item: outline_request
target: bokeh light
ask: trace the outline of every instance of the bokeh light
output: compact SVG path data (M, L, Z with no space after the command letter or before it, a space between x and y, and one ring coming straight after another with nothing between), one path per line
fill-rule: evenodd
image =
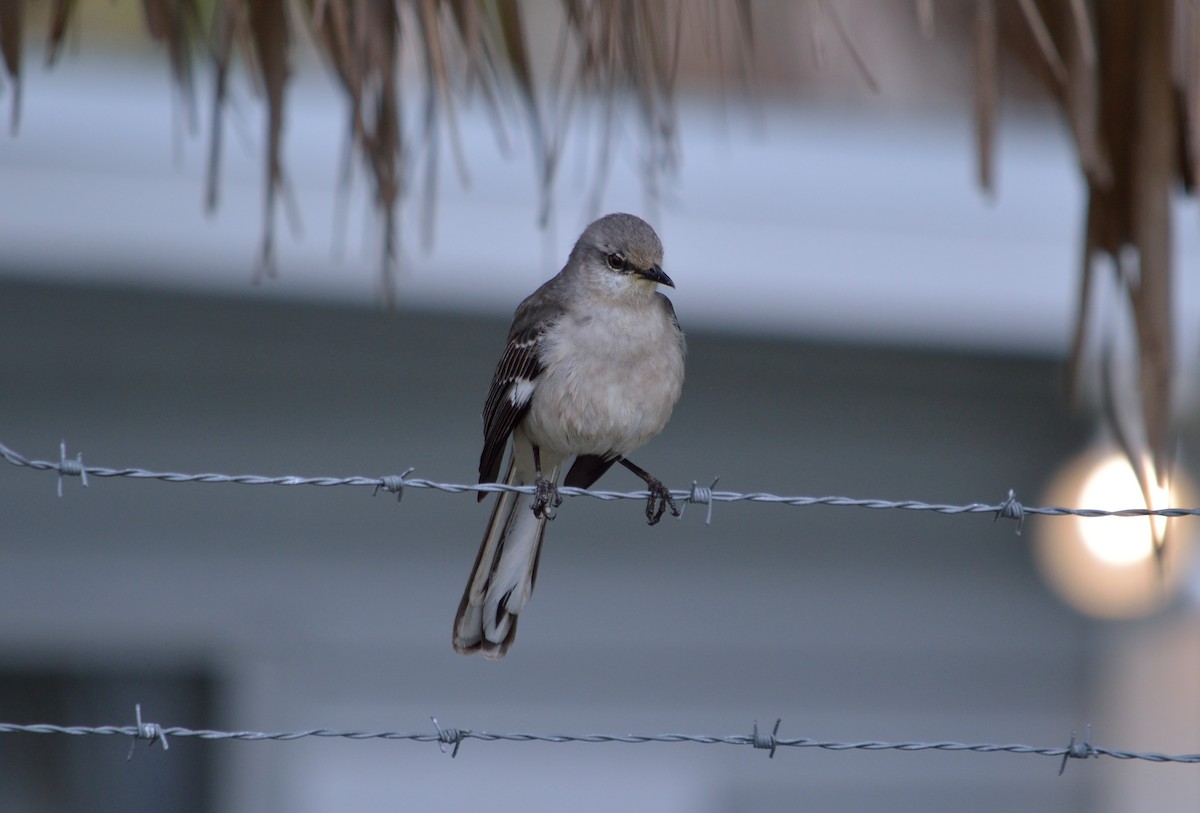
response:
M1191 562L1194 520L1157 517L1072 517L1065 519L1047 519L1036 523L1034 539L1034 555L1047 582L1065 601L1086 614L1103 618L1129 618L1147 615L1164 607L1178 590ZM1068 464L1055 476L1043 502L1066 507L1113 510L1148 507L1131 465L1121 454L1109 447L1087 452ZM1194 491L1181 470L1177 470L1169 488L1151 487L1151 508L1192 505ZM1155 554L1155 535L1166 540L1160 565Z

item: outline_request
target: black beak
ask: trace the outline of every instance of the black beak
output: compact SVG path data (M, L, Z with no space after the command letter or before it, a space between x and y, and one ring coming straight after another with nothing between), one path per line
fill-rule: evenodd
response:
M638 275L653 282L674 288L675 286L672 280L663 271L659 266L655 265L647 269L640 269L636 271Z

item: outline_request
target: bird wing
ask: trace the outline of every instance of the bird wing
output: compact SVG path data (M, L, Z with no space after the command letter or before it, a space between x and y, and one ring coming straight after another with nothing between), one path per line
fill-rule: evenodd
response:
M529 411L531 401L544 367L541 361L541 347L544 336L564 311L550 288L553 279L525 301L517 310L505 350L497 366L483 411L484 443L479 466L479 483L496 482L509 436Z

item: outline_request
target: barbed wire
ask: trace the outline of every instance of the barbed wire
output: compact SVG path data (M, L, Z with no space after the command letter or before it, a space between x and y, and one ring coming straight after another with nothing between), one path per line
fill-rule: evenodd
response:
M508 492L534 494L534 487L495 483L463 484L448 483L410 476L415 469L410 467L399 474L376 476L272 476L241 474L161 472L132 467L116 468L83 465L82 452L68 458L65 441L60 446L60 457L58 461L30 459L0 442L0 455L13 466L40 471L52 471L58 473L58 496L63 497L63 477L80 477L83 485L88 487L88 477L118 477L178 483L221 483L243 485L306 486L328 487L343 486L371 487L375 495L381 490L396 494L399 502L406 488L431 489L452 494ZM1026 516L1129 517L1161 516L1166 517L1200 516L1200 508L1155 508L1102 509L1049 506L1026 506L1017 500L1012 489L1000 503L943 504L911 500L862 499L839 496L785 496L762 492L715 491L719 476L708 486L701 486L694 480L690 489L670 489L671 496L686 505L695 504L707 506L706 524L711 524L713 504L717 502L753 502L805 507L818 505L886 510L928 511L944 515L992 513L994 519L1016 519L1019 534ZM558 490L562 496L591 498L606 501L626 499L646 500L650 495L647 490L624 492L561 486Z
M670 733L647 735L501 733L442 727L433 718L434 732L414 732L313 729L273 732L194 729L142 721L140 704L135 709L135 726L76 726L0 723L0 733L119 736L131 737L130 757L138 740L169 748L169 738L180 737L207 740L288 741L311 738L363 740L404 740L436 744L443 751L450 746L455 757L464 741L570 743L683 743L740 745L768 751L773 759L778 748L813 748L832 751L927 751L1028 754L1060 758L1060 775L1069 760L1101 757L1162 763L1200 764L1200 753L1176 755L1100 747L1091 743L1090 727L1082 741L1074 731L1067 746L1035 746L1020 744L903 741L899 742L865 741L851 742L779 737L780 720L769 733L754 724L752 733L721 736ZM125 477L177 483L224 483L250 485L366 486L396 494L399 501L405 488L433 489L448 493L533 492L533 487L502 484L453 484L411 477L412 467L398 475L334 477L268 476L244 474L157 472L139 468L113 468L83 465L82 454L68 458L64 441L58 461L29 459L0 442L0 455L13 466L57 473L59 497L64 477L78 476L86 488L89 477ZM839 497L781 496L763 492L715 491L715 479L710 487L699 486L694 480L691 489L671 491L672 496L688 504L706 504L710 523L713 503L743 501L801 506L825 505L874 509L924 510L941 514L990 513L996 518L1017 519L1019 533L1025 515L1100 517L1111 516L1156 516L1175 517L1200 515L1200 508L1126 509L1121 510L1023 506L1012 492L999 504L975 503L961 505ZM563 496L583 496L602 500L647 499L648 491L621 492L561 487Z
M122 736L131 738L130 757L137 742L159 743L165 751L169 749L169 738L197 738L202 740L289 741L311 738L359 740L400 740L436 744L443 753L450 747L454 758L465 741L539 743L695 744L749 746L757 750L766 750L773 759L778 748L810 748L831 751L890 751L921 752L925 751L1024 754L1060 758L1059 775L1064 772L1068 760L1104 757L1157 763L1200 764L1200 753L1175 755L1155 752L1141 752L1103 747L1091 743L1091 726L1087 727L1082 741L1073 730L1067 746L1035 746L1020 744L904 741L900 742L866 741L848 742L779 736L780 718L769 732L754 722L751 733L720 736L667 733L650 735L501 733L444 727L433 717L434 732L415 732L314 729L270 732L242 730L228 731L169 726L143 721L140 703L135 707L136 725L76 726L0 723L0 734L22 733L76 736Z

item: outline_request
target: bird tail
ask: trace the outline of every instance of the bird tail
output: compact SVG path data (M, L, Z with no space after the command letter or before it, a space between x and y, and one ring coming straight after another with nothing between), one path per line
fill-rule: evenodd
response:
M530 495L506 491L498 494L471 574L458 609L454 625L453 646L458 653L467 654L479 651L492 660L503 657L514 640L518 617L534 587L546 524L546 518L536 517L530 508ZM533 474L525 475L520 454L514 449L503 482L512 485L526 485L534 479ZM557 482L558 466L545 475L553 482Z

